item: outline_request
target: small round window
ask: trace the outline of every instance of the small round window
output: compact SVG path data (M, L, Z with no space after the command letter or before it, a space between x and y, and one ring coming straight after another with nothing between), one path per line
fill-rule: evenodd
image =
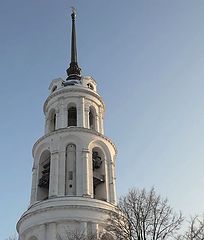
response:
M92 84L90 83L88 83L87 86L89 89L94 90L94 88Z

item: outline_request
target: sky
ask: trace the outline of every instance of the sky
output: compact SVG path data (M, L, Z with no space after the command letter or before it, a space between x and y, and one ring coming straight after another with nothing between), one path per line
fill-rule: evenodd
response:
M181 210L186 217L204 213L204 93L204 0L42 0L0 0L0 101L1 105L0 144L1 153L0 158L1 165L0 170L0 239L3 240L14 233L16 222L29 205L30 189L31 189L32 147L36 140L42 136L44 131L44 117L42 109L45 100L49 93L48 88L51 81L59 77L66 78L66 72L70 59L70 34L71 28L70 7L74 5L77 10L77 28L78 60L84 75L91 75L97 81L99 91L106 105L105 126L105 135L111 138L117 146L117 193L118 197L125 194L131 187L150 189L153 185L157 193L169 199L169 204L177 211Z

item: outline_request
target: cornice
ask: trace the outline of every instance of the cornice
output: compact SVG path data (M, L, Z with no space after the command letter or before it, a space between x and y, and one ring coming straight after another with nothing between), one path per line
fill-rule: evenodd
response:
M102 134L92 129L85 128L81 127L66 127L68 128L63 128L53 131L55 132L51 132L47 134L46 134L37 140L33 146L32 153L32 154L34 158L34 153L35 149L40 142L41 142L48 137L58 134L62 133L71 132L69 133L76 132L81 132L88 133L94 135L95 135L104 139L110 143L113 147L117 155L117 149L115 144L109 138Z
M47 206L38 209L34 209L32 212L32 207L27 210L21 217L17 223L17 227L19 230L19 225L23 223L22 222L31 217L35 215L43 213L54 210L59 210L76 209L82 209L94 211L101 212L107 214L109 214L117 210L117 208L115 205L109 204L107 206L107 201L106 204L105 203L104 207L100 206L80 205L80 203L79 202L76 206L75 204L65 205L49 206L45 207Z
M71 92L80 92L87 93L97 98L102 104L105 109L105 105L103 101L101 96L97 93L88 89L89 88L84 88L80 86L79 88L79 86L75 86L73 87L69 86L52 93L52 94L48 96L43 106L44 115L46 112L46 108L49 101L53 98L64 93Z

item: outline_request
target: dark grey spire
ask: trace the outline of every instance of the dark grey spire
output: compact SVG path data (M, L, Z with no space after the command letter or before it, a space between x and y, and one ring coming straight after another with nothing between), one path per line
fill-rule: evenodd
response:
M69 68L67 70L67 74L68 76L66 80L80 80L81 78L81 69L78 65L77 60L77 54L76 37L76 31L75 26L76 12L74 8L72 8L72 12L71 16L72 20L72 29L71 46L71 62Z

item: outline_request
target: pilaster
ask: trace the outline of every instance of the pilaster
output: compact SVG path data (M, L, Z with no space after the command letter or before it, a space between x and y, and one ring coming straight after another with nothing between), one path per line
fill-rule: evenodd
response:
M55 111L56 117L56 128L55 126L56 129L55 130L59 129L61 126L61 119L59 105L56 109L56 113Z
M39 226L38 231L39 236L39 240L45 240L46 238L46 226L47 225L43 224Z
M90 174L89 153L90 153L88 149L83 149L82 153L83 167L83 172L84 170L83 175L83 196L88 197L92 196L91 195L90 186Z
M85 127L85 128L89 128L89 107L86 106L84 111L85 111L84 115Z
M47 236L46 240L55 240L56 238L57 231L56 230L56 223L49 223L47 227ZM44 240L43 238L42 240Z
M59 152L59 159L60 159L59 163L58 167L59 165L58 174L59 174L58 181L58 195L61 196L65 196L65 165L66 157L66 153L65 149Z
M81 97L79 100L78 116L78 124L77 126L81 127L85 127L85 115L84 102L84 98Z
M31 193L30 204L34 203L37 199L37 195L36 197L37 193L37 169L34 167L33 166L32 173L32 182Z
M96 115L95 118L96 118L95 123L96 124L95 129L96 131L100 132L100 127L99 118L100 120L99 115Z
M116 189L115 176L114 171L115 173L115 166L113 161L111 159L109 162L110 166L109 167L109 172L110 180L109 178L110 194L110 202L114 204L116 204Z
M62 98L60 98L58 106L59 112L59 119L58 128L64 128L65 126L65 121L64 106L64 99Z
M51 158L50 175L50 182L49 193L49 197L53 197L58 195L58 174L59 170L58 172L59 158L59 153L56 151L51 153Z
M107 202L110 202L110 190L109 185L110 187L109 182L109 178L108 169L108 165L106 164L108 164L106 159L104 159L105 167L104 165L105 169L105 175L106 181L105 179L106 189L106 198Z

